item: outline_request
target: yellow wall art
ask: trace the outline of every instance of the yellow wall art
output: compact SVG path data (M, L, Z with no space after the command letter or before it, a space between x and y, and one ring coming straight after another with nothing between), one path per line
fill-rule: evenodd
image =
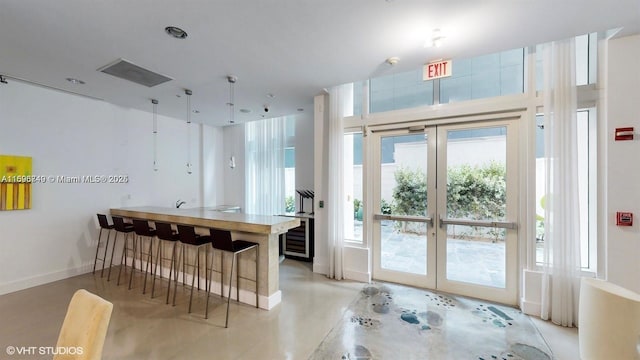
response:
M32 194L32 158L24 156L0 155L0 211L9 210L22 210L31 208Z

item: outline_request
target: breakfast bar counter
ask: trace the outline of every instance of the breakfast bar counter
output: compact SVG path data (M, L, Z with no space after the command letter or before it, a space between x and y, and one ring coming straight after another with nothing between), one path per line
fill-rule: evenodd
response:
M137 219L195 226L200 232L208 234L208 229L214 228L232 231L233 240L240 239L259 243L259 307L265 309L271 309L281 301L281 293L279 289L279 235L285 233L290 229L300 226L300 220L296 218L277 216L254 215L231 212L224 212L218 211L214 208L177 208L145 206L141 207L115 208L110 209L111 215L119 216L130 219ZM254 284L240 283L240 301L250 304L255 306L255 297L253 293ZM243 259L241 255L239 264L243 269L243 273L253 274L253 270L246 270L246 267L255 266L253 260ZM215 293L219 286L211 286ZM230 261L224 265L231 266Z

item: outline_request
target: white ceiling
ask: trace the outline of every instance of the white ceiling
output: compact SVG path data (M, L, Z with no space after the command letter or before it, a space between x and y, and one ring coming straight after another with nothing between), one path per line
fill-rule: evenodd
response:
M640 0L513 0L493 1L469 0L113 0L0 0L0 73L99 98L118 105L151 111L150 98L158 98L160 114L185 119L186 113L185 88L193 91L192 108L200 111L192 121L224 126L229 121L229 86L226 75L236 75L236 123L262 118L264 104L270 104L269 117L296 113L299 107L311 113L313 96L334 85L417 68L423 63L440 58L461 58L531 45L587 33L622 27L621 36L640 32ZM101 73L95 70L121 57L148 69L172 77L173 81L149 88ZM423 48L434 28L440 28L446 37L446 43L440 48ZM168 25L178 26L188 32L188 39L180 40L169 37L163 30ZM385 64L385 59L393 56L400 57L400 62L394 67ZM82 79L86 85L74 85L66 81L68 77ZM252 109L250 114L238 113L241 108Z

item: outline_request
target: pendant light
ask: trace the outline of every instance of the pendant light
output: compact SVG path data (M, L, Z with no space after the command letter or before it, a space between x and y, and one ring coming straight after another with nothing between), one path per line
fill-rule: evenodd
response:
M152 132L153 140L153 169L154 171L158 171L157 147L157 135L158 131L157 114L157 106L159 102L155 99L151 99L151 103L153 104L153 128Z
M229 107L229 124L234 124L235 122L235 101L234 86L237 80L237 77L232 75L228 75L227 78L229 85L229 101L227 104Z
M187 165L186 163L187 170L187 174L192 174L191 151L191 99L192 91L185 88L185 92L187 99Z
M232 75L227 76L227 80L229 84L229 101L227 104L229 107L229 124L235 124L235 99L234 86L237 80L237 77ZM229 159L229 166L232 170L236 167L235 156L231 155Z

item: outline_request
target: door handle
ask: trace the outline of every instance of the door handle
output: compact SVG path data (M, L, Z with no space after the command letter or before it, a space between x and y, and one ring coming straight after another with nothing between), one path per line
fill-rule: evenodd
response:
M491 227L496 228L517 229L517 225L515 222L493 221L472 220L462 219L443 219L441 215L439 217L439 227L441 228L445 225L457 225L470 226Z
M431 217L416 216L404 215L400 215L378 214L374 214L374 220L386 220L401 221L416 222L420 222L429 224L429 226L433 227L433 218Z

